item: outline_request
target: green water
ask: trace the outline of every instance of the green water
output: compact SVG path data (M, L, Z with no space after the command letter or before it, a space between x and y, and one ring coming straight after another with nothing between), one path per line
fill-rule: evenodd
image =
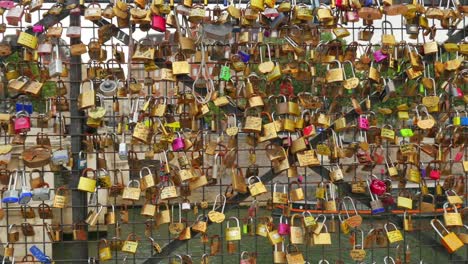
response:
M435 234L427 225L422 226L414 219L416 228L420 227L424 230L410 233L404 233L405 241L400 248L405 248L408 243L411 254L411 263L419 263L421 257L426 264L437 263L467 263L468 250L466 246L457 252L458 261L452 256L445 252ZM264 264L273 263L273 248L266 237L243 235L241 241L236 244L237 250L235 254L229 255L226 250L226 242L222 246L222 250L219 255L210 257L210 263L226 263L239 264L241 251L257 252L257 264ZM350 244L348 236L337 233L332 233L332 245L324 246L297 246L311 264L318 263L320 259L326 258L331 264L340 259L346 263L357 263L349 257ZM136 256L129 255L126 263L143 263L153 253L148 239L144 238L144 224L130 225L132 224L122 225L122 238L126 237L130 232L134 232L141 238ZM200 256L210 252L209 244L202 243L199 236L195 236L176 250L173 254L189 254L193 256L194 263L200 263ZM395 245L390 245L384 248L366 249L367 254L365 263L384 263L383 258L388 255L396 257ZM163 247L173 238L168 232L167 224L154 229L152 237ZM212 224L207 231L209 236L224 234L225 222L221 224ZM243 208L239 210L231 210L225 217L235 216L243 220L246 216L247 209ZM57 244L54 249L56 254L55 258L57 263L66 263L59 260L64 259L62 253L66 255L67 251ZM130 210L130 221L143 222L147 219L140 216L139 209ZM124 263L123 258L128 255L118 251L113 259L103 263ZM97 256L97 242L89 242L89 256ZM150 263L170 263L169 259L160 259L155 254ZM183 217L192 221L196 218L191 211L187 213L183 212ZM365 220L362 229L366 232L372 227ZM430 239L424 239L420 238L421 231L429 234ZM258 215L267 215L267 210L260 210ZM95 241L102 238L93 235L89 238ZM107 237L111 237L115 234L111 229ZM274 218L276 224L279 218ZM400 252L403 260L404 253ZM429 222L425 218L424 223Z

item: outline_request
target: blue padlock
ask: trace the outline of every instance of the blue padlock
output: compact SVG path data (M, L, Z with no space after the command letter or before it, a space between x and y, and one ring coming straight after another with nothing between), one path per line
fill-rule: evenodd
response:
M462 111L465 113L464 116L463 115L460 119L460 122L462 126L468 126L468 113L466 111Z
M4 190L2 202L5 203L17 203L19 200L19 192L16 188L17 181L18 175L18 171L16 171L15 174L15 176L11 175L9 179L8 189L5 192Z
M25 111L29 113L31 115L33 112L33 106L31 102L26 96L22 95L23 96L19 96L16 102L16 112Z
M241 32L241 26L240 28L239 24L235 24L234 26L233 24L232 31L233 33L237 33Z
M50 258L51 257L46 256L38 247L34 245L29 250L32 255L42 263L47 264L51 264L52 262Z
M77 163L78 169L82 170L86 168L87 168L87 157L86 153L85 153L82 151L80 151L78 155L78 161L77 159L78 165Z
M250 60L250 55L247 53L243 51L239 50L238 53L237 53L243 62L246 63Z
M32 197L31 187L27 185L26 175L25 174L25 170L21 171L21 190L18 203L23 205L28 204Z
M364 6L367 7L373 6L374 3L373 2L375 1L371 0L365 0L364 2Z

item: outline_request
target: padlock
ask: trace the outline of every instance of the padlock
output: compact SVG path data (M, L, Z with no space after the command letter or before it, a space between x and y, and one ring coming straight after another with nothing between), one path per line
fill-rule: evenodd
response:
M393 28L391 22L385 20L383 21L382 22L382 37L381 37L383 46L384 45L393 46L396 44L395 36L393 32ZM390 28L391 33L389 35L387 32ZM388 24L388 28L387 26Z
M122 130L121 141L119 144L118 153L120 161L121 160L128 160L128 148L125 139L125 132L123 131Z
M128 185L124 188L122 196L122 199L134 201L138 201L140 198L141 193L140 182L136 180L131 180L126 184Z
M30 115L25 111L19 111L21 112L17 112L15 117L14 120L14 130L16 134L23 133L30 131L31 127L31 122Z
M248 188L251 195L255 197L256 196L263 194L267 192L266 188L262 182L259 177L255 176L250 176L247 181L248 183ZM256 179L256 183L255 181Z
M414 230L414 228L411 213L407 218L407 212L406 209L403 215L403 228L406 232L410 232Z
M16 101L15 106L16 112L19 112L24 111L30 115L33 113L33 107L32 103L28 98L28 97L24 95L20 95Z
M359 129L366 131L368 131L370 126L369 124L369 120L367 115L360 115L358 118L358 125Z
M184 150L185 146L185 143L183 138L179 132L177 132L177 137L173 140L172 145L172 150L175 151L179 151Z
M292 181L288 186L289 191L290 189L290 197L291 201L295 202L299 201L304 200L304 192L298 181ZM297 188L293 188L292 186L293 184L297 185Z
M316 227L317 224L316 219L309 211L305 211L302 213L303 219L303 223L305 227L309 230Z
M462 115L460 118L460 122L461 126L468 126L468 112L466 111L461 111L465 113L463 117Z
M371 200L370 204L371 206L371 213L373 214L377 214L385 212L385 208L383 206L382 201L378 199L377 195L374 195L371 190L370 185L371 184L369 180L366 180L367 185L368 187Z
M328 231L328 229L327 225L323 225L324 228L319 232L321 233L315 233L315 231L312 235L312 239L313 245L331 245L331 235ZM323 231L325 232L322 232Z
M46 201L50 200L50 191L49 184L47 183L45 183L41 186L43 187L35 188L32 191L32 200L35 201Z
M331 165L331 170L329 176L330 174L330 180L335 183L335 182L339 182L343 181L344 177L343 173L341 169L338 164L333 164L335 165Z
M458 211L457 207L454 205L452 205L453 211L454 212L447 212L447 208L448 208L450 204L447 201L443 206L444 212L443 216L445 225L449 227L458 226L463 226L463 222L461 216L461 215Z
M51 205L55 208L65 208L68 202L67 194L67 190L65 187L61 186L62 187L58 187L55 191L55 195L53 201L53 205Z
M139 173L140 177L140 184L142 191L146 190L146 189L154 187L155 185L154 177L149 167L142 167ZM145 176L143 176L143 172L145 171L147 172Z
M395 243L401 241L403 241L403 237L400 230L397 229L396 225L390 222L384 225L384 229L386 233L389 243ZM393 227L393 230L389 231L387 226L390 225Z
M191 204L189 199L185 198L182 202L181 206L182 210L183 211L187 211L191 210Z
M427 167L426 168L426 175L429 170L429 177L434 180L439 180L441 175L441 171L438 167L437 169L437 164L434 162L429 162ZM432 167L431 164L434 164Z
M85 152L81 151L78 154L78 159L77 161L78 169L83 170L83 169L87 168L87 154Z
M335 198L337 198L335 196L336 186L332 183L327 183L325 188L325 205L324 203L325 210L330 211L335 211L337 210L337 206Z
M453 189L450 189L446 191L445 190L445 194L447 198L447 200L450 204L454 205L463 204L463 197L458 195Z
M410 210L413 208L413 201L410 192L407 190L401 190L398 195L397 200L397 206L400 208L402 208Z
M121 251L126 253L135 254L136 254L138 248L139 242L138 242L139 240L137 236L133 233L130 233L127 237L122 246L122 247Z
M97 181L96 178L96 174L94 170L89 168L88 168L84 170L83 171L78 184L78 190L79 190L92 193L95 191ZM93 176L94 177L90 178L86 175L88 175L88 172L92 172Z
M9 178L8 189L4 192L2 200L3 203L17 203L19 200L19 192L16 188L18 176L18 172L16 169L15 174L15 176L12 175L11 174Z
M348 226L352 228L356 228L360 226L361 225L363 220L361 216L359 215L353 200L351 197L347 196L345 196L344 198L343 196L342 207L346 213L346 217L344 220ZM346 205L345 200L349 200L352 206L353 211L354 209L354 214L352 215L351 216Z
M301 225L297 226L295 225L295 221L293 221L297 218L302 218L302 215L296 214L295 214L291 217L290 236L290 243L293 244L304 244L304 231Z
M430 194L422 194L420 195L419 204L419 208L421 212L434 212L436 207L435 204L435 199L434 195ZM424 199L425 197L428 197L432 200L429 202L425 201Z
M272 195L273 196L272 201L275 204L287 204L288 202L288 195L286 191L286 185L283 185L283 192L278 192L276 189L277 183L275 182Z
M16 224L11 224L8 226L7 233L7 239L8 243L16 243L19 239L19 232L18 228Z
M62 75L63 71L63 66L62 61L60 58L59 52L59 48L58 46L54 46L55 52L55 56L52 56L51 60L49 63L48 70L49 68L49 76L52 77L57 77Z
M340 62L337 60L333 60L331 63L327 64L327 66L326 79L327 83L340 82L344 80L344 76L343 69ZM330 69L330 65L332 64L336 64L337 66L337 68Z
M235 217L231 217L227 220L225 233L226 235L226 241L237 241L241 240L241 230L239 220ZM232 227L231 228L230 223L231 221L235 221L236 225Z
M287 218L282 215L281 214L278 226L278 234L284 236L289 235L290 231L290 226L288 222ZM283 221L283 217L285 218L284 223Z
M106 261L112 259L112 254L111 249L106 239L101 239L98 244L99 258L100 261Z
M463 242L460 239L455 233L448 230L446 228L440 221L441 220L433 219L431 221L431 225L437 233L440 236L442 245L446 248L449 253L451 254L458 250L464 246ZM440 231L435 225L436 223L443 228L443 232ZM447 235L443 235L444 232Z

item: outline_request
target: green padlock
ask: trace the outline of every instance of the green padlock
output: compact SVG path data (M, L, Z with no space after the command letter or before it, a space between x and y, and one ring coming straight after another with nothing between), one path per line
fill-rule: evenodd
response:
M412 137L414 134L412 130L413 129L407 128L403 128L405 129L400 129L400 133L402 136L403 137Z
M227 61L225 65L221 67L220 74L220 79L224 81L229 81L231 78L231 73L230 68L231 67L227 66Z

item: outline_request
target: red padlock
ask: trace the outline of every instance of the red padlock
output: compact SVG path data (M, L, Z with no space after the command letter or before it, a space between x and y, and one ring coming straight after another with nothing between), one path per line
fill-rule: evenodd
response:
M166 21L164 17L158 15L154 15L152 16L151 25L152 29L153 29L159 32L165 32L166 30Z
M429 169L430 169L429 177L434 180L439 180L441 175L441 171L437 168L435 162L433 167L432 165L431 167L431 163L433 163L434 162L429 163L428 168Z
M31 125L30 117L28 113L25 111L19 111L21 112L17 112L14 122L14 125L15 133L18 133L17 134L26 132L30 131Z
M386 191L386 186L385 182L379 179L374 175L372 175L372 180L370 186L371 192L374 194L379 196L384 194Z

